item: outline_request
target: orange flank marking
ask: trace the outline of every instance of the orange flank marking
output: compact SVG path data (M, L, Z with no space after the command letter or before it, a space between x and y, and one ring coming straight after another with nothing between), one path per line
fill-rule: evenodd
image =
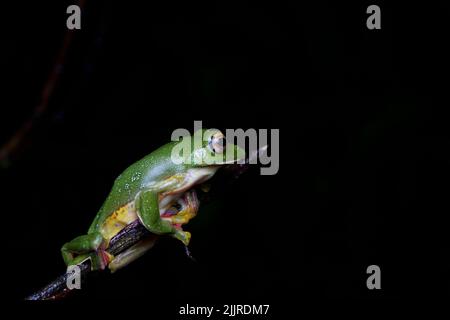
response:
M134 203L131 202L121 207L111 214L105 221L100 229L100 231L103 236L108 242L119 232L127 225L136 220L137 216L136 211L134 207Z

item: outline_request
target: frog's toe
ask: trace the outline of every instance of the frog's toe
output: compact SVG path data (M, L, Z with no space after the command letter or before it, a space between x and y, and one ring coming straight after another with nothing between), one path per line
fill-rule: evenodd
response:
M177 230L174 235L175 238L183 242L183 244L187 247L189 244L191 237L191 233L186 231L180 230L182 229L177 229Z
M100 249L95 251L95 252L91 254L91 268L93 271L96 270L104 270L108 265L114 258L114 256L110 254L103 249Z
M102 250L99 253L99 254L101 257L102 263L105 268L114 258L114 256L106 251Z

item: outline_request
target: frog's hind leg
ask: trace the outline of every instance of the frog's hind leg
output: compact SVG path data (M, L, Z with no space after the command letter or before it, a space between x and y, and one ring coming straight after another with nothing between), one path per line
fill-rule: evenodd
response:
M113 272L118 270L129 264L138 258L142 256L142 255L153 247L158 237L155 235L151 235L150 237L140 241L125 251L115 256L113 260L109 263L108 268Z
M80 236L63 245L61 252L66 266L78 264L87 259L91 259L91 266L92 270L104 269L107 264L112 257L105 250L105 243L104 239L100 233L96 232Z

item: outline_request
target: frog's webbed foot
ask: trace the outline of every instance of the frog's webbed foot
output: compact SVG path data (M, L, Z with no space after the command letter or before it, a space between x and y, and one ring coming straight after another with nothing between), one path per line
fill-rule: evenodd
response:
M173 233L173 237L181 241L184 245L186 247L188 246L191 238L191 233L187 231L183 231L181 228L177 228L174 234Z
M197 196L195 189L187 192L179 199L177 203L180 208L178 212L174 215L167 218L173 225L182 225L187 223L194 217L195 217L198 211L200 203Z
M97 249L97 250L90 254L89 258L91 259L91 269L94 270L104 270L108 265L114 258L114 256L110 254L106 251L105 246L102 245L102 246Z

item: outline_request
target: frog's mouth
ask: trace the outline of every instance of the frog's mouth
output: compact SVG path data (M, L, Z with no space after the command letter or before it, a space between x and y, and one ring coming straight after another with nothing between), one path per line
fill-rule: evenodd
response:
M224 169L230 172L236 177L243 173L244 172L248 169L250 164L256 164L259 157L266 154L267 153L268 145L264 145L258 149L253 151L248 154L248 156L241 160L230 163L227 163Z
M235 164L241 164L245 163L246 159L246 156L245 149L240 148L239 146L234 144L229 143L225 145L223 152L224 153L216 154L213 163L210 165L215 166L221 166Z
M230 161L223 162L223 164L234 165L235 165L256 164L259 157L267 153L268 145L264 145L258 149L251 152L247 155L246 156L239 159L233 159Z

